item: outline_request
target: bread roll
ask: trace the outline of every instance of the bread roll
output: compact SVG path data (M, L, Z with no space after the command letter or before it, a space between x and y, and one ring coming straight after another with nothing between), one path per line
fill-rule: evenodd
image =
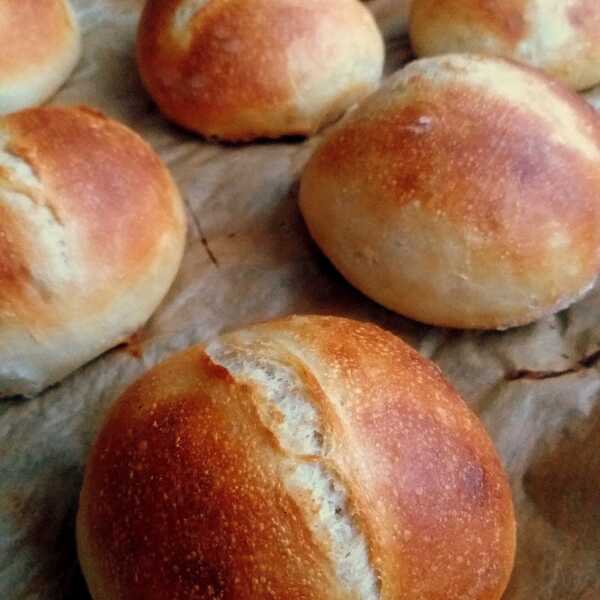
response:
M457 52L468 52L492 54L516 60L542 69L561 80L575 90L584 90L600 83L600 2L596 0L494 0L483 2L479 0L414 0L411 16L410 32L415 51L420 57Z
M15 113L0 120L0 395L35 394L106 350L122 342L147 320L170 286L181 260L185 233L184 214L179 195L165 167L148 145L128 129L88 109L42 108Z
M449 55L415 62L393 76L325 140L310 160L301 179L300 206L313 238L343 275L366 295L396 312L426 323L457 328L502 329L530 322L568 306L593 286L600 266L600 127L597 113L582 99L535 70L500 59L471 55Z
M369 11L357 0L183 0L148 0L139 27L137 51L138 64L144 84L165 116L182 126L206 136L237 141L293 135L310 135L374 89L381 75L383 62L383 45L380 33Z
M78 25L67 0L1 0L0 5L0 39L3 47L0 53L0 115L5 114L42 103L56 92L68 77L78 62L80 55L80 35Z
M330 317L291 317L228 334L204 350L198 346L171 358L134 384L115 404L94 444L86 470L77 520L78 553L92 596L97 600L172 599L398 600L498 600L511 573L515 546L515 526L510 491L502 468L484 428L434 366L394 336L371 325Z

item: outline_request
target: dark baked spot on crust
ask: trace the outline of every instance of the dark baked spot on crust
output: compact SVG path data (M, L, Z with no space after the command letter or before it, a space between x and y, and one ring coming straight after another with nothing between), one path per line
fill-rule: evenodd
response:
M463 491L473 504L488 504L489 486L486 480L486 473L479 463L473 462L464 467L462 479L463 481Z

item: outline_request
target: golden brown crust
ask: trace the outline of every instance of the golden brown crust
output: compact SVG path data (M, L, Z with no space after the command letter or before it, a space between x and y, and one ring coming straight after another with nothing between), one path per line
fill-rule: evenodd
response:
M283 483L288 456L257 416L258 389L232 377L228 371L212 362L201 348L195 348L171 358L132 386L113 408L91 451L82 492L77 527L79 556L93 596L105 600L128 598L285 598L289 600L355 598L338 583L329 558L314 538L299 507L306 499L294 495ZM510 492L497 456L481 425L433 366L395 337L371 325L328 317L296 317L259 325L224 337L224 343L277 360L295 369L307 384L323 423L324 465L344 482L354 523L366 538L371 563L379 579L381 600L459 600L499 600L506 586L514 557L515 529Z
M37 355L52 373L47 375L53 382L58 374L49 365L69 352L68 339L81 355L62 357L71 370L77 360L86 360L118 343L144 322L166 291L181 259L185 229L182 205L174 184L160 159L140 137L125 127L88 108L40 108L15 113L0 120L0 244L4 251L0 258L0 340L4 340L7 350L0 354L4 364L0 371L0 396L11 392L11 379ZM132 293L146 296L137 300L138 314L133 312ZM32 387L37 388L50 382L44 379ZM49 356L42 359L44 346ZM93 351L100 339L102 347Z
M560 0L551 4L542 0L415 0L411 14L411 38L417 55L424 56L456 52L476 52L493 54L512 59L541 68L573 88L579 90L587 89L600 82L600 4L592 0Z
M325 141L306 168L301 185L301 206L315 240L350 281L385 305L411 317L445 326L494 328L525 323L551 311L592 283L600 266L600 168L600 127L596 113L583 101L533 70L522 71L518 79L509 80L511 69L522 69L493 59L451 58L419 63L355 113ZM417 247L419 236L431 236L438 226L438 237L420 252L420 277L408 275L413 263L400 258L404 248ZM559 103L547 112L531 110L535 93ZM504 292L509 284L513 295L504 306L485 300L488 295ZM396 240L397 249L383 250L385 243L374 236ZM556 107L555 119L577 117L565 128L552 119ZM450 276L456 276L455 283L440 285ZM373 275L373 267L387 274ZM354 225L363 219L360 232ZM545 273L539 274L539 265L544 265ZM586 145L575 134L583 134ZM556 234L556 245L548 239Z
M336 0L325 4L311 0L210 0L189 13L179 26L179 11L185 3L181 0L150 0L146 5L140 24L137 49L138 65L145 85L165 115L182 126L205 135L237 140L312 133L327 121L336 117L351 104L372 89L381 73L382 45L375 25L367 10L354 0ZM343 57L338 51L337 42L338 36L355 36L355 49ZM314 81L317 86L321 77L321 88L329 84L331 97L313 99L311 95L327 95L327 88L316 91L306 82ZM348 84L328 83L329 73L341 79L350 75ZM302 102L315 103L307 110L303 110ZM362 63L373 62L366 72ZM353 66L351 59L359 63L360 67Z

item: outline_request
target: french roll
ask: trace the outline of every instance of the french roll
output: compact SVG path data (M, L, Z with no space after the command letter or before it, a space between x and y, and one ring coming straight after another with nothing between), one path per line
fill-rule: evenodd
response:
M167 291L179 267L184 244L185 222L181 199L168 172L152 149L131 130L87 108L37 108L15 113L0 119L0 397L14 394L34 395L100 354L125 340L147 320Z
M510 487L485 428L434 366L396 337L374 326L340 318L307 316L281 319L227 334L205 348L195 347L168 359L130 387L111 409L88 457L77 519L78 555L93 599L101 600L184 598L188 599L385 600L499 600L508 582L515 552L515 526Z
M593 0L498 0L484 3L480 0L414 0L410 20L410 31L413 47L418 56L425 57L439 54L464 52L493 54L519 61L541 69L556 77L575 90L584 90L600 83L600 2Z
M313 238L346 279L372 299L401 314L424 323L457 328L503 329L531 322L567 307L592 287L600 268L600 116L582 99L537 70L498 58L473 55L447 55L416 61L394 75L325 139L308 163L300 181L300 207Z
M0 39L2 43L2 50L0 54L0 115L9 113L40 104L54 94L70 75L79 60L81 52L80 33L76 19L67 0L1 0L0 5Z
M179 125L208 137L234 141L246 141L258 138L276 138L288 135L309 135L339 116L351 105L372 91L377 86L382 72L384 53L381 35L371 14L358 0L187 0L147 0L139 28L137 47L137 60L143 83L164 115Z

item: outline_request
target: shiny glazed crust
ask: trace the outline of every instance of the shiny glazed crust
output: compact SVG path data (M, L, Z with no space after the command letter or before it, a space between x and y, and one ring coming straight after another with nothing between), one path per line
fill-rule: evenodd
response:
M143 82L165 116L184 127L209 137L243 141L258 138L274 138L286 135L309 135L344 112L349 106L373 90L379 82L383 64L383 43L373 17L358 0L259 0L150 0L145 7L138 32L137 59Z
M181 260L185 235L184 215L181 200L168 172L152 149L131 130L89 109L41 108L15 113L0 120L0 395L34 394L106 350L123 341L147 320L170 286Z
M568 306L592 286L600 266L600 128L597 114L585 101L535 70L500 59L473 55L448 55L414 62L396 74L331 133L310 160L301 179L300 206L314 239L345 277L368 296L391 309L425 323L460 328L504 328L524 324Z
M490 53L519 61L542 69L561 80L575 90L584 90L600 83L600 3L595 0L415 0L411 14L411 37L417 56L428 56L456 52Z
M2 40L2 50L0 54L0 114L5 114L39 104L55 93L68 77L78 62L81 52L80 32L76 19L67 0L3 0L0 4L0 40Z
M346 588L336 575L329 540L314 534L314 523L320 516L308 493L289 488L289 465L318 463L346 489L348 517L367 544L370 565L378 579L377 591L369 597L384 600L499 600L506 586L512 568L515 546L515 525L510 490L496 453L482 425L434 367L397 338L372 325L331 317L292 317L242 330L224 337L220 342L250 361L257 356L297 373L320 423L322 451L318 455L294 453L276 433L285 415L266 407L265 389L217 364L200 346L176 355L135 383L114 405L92 449L86 471L77 522L78 553L91 593L98 600L185 598L320 600L362 598Z

